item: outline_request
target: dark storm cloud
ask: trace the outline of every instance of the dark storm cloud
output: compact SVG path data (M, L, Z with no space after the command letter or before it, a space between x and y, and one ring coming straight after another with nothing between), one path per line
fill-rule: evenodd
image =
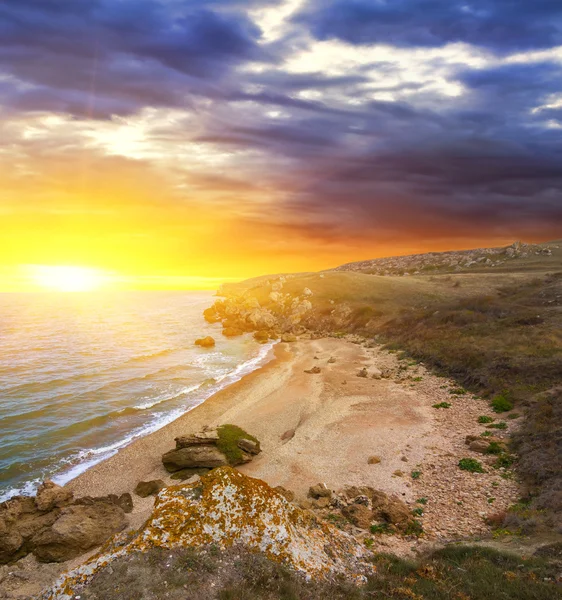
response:
M41 109L42 97L45 101L44 110L58 109L73 112L83 115L88 102L84 96L96 95L101 115L134 112L144 106L180 106L188 94L211 94L213 86L241 62L265 57L258 43L260 31L244 13L232 9L239 3L161 2L154 0L79 0L71 2L54 1L5 0L0 6L0 69L37 89L30 93L15 86L6 103ZM214 11L201 6L219 7L228 4L228 11Z
M0 80L0 105L10 114L44 111L108 120L114 115L134 115L145 107L185 108L185 121L161 122L145 135L159 144L181 145L196 141L206 151L236 158L234 172L198 171L187 164L184 175L188 187L247 197L253 190L276 189L282 201L260 219L329 242L348 238L392 240L485 235L508 231L514 237L562 226L562 110L555 102L562 89L562 68L554 59L538 63L506 61L504 54L527 49L545 49L561 42L562 3L545 1L329 0L309 0L295 19L300 25L272 44L265 44L247 9L279 5L279 1L241 0L4 0L0 5L0 72L13 77ZM282 71L282 57L296 49L307 49L306 29L321 40L337 38L358 45L378 42L401 47L439 47L450 42L465 42L497 52L495 61L473 69L444 53L428 60L413 55L411 65L401 50L401 63L388 60L358 65L343 74ZM72 143L55 137L41 143L30 139L21 151L33 159L53 153L55 145ZM463 87L458 99L431 88L431 75L409 78L418 61L421 73L435 71L435 83L456 83ZM261 62L261 69L235 70L253 61ZM395 94L396 101L381 101L380 92Z
M453 42L464 42L502 51L509 51L548 47L562 43L562 4L557 0L311 0L296 18L298 22L305 24L317 38L323 40L335 38L358 44L382 43L403 47L417 46L424 47L434 47Z

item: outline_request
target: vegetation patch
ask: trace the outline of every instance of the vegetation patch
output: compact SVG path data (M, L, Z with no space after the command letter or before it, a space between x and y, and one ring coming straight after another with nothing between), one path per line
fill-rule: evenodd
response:
M482 465L478 460L471 458L464 458L459 461L458 465L461 470L463 470L474 473L483 473L485 472Z
M244 457L242 450L238 446L238 442L243 439L247 439L259 444L259 441L253 436L249 434L241 428L237 426L229 424L219 426L217 430L219 437L217 444L217 448L224 454L231 465L235 465L239 464L243 461Z
M509 395L506 391L502 393L497 395L492 399L491 403L491 407L494 412L499 413L507 412L511 411L514 407L513 402L509 399Z
M484 415L480 416L479 415L477 422L480 424L486 424L493 423L495 419L492 417Z
M433 408L440 409L447 409L451 407L451 404L446 402L440 402L442 403L435 404L434 403Z

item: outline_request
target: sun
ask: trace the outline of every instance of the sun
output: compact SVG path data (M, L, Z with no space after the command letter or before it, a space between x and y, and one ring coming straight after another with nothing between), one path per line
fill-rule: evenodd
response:
M72 266L53 266L33 265L31 268L31 278L34 284L44 289L63 292L84 292L93 291L101 288L108 282L108 276L102 271L91 268Z

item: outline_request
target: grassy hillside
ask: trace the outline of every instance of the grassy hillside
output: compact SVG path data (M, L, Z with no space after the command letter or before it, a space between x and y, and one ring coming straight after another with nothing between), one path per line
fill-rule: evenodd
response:
M392 349L400 350L458 381L460 385L526 416L514 443L521 457L518 468L535 500L533 507L542 513L537 516L549 527L562 527L562 243L549 243L550 255L531 253L528 257L506 262L499 266L445 274L421 274L414 276L377 276L354 270L333 271L292 275L284 285L283 292L298 295L306 288L311 289L313 309L304 323L309 329L333 335L354 333L386 343ZM269 305L270 277L262 277L226 287L226 293L257 297L263 307Z

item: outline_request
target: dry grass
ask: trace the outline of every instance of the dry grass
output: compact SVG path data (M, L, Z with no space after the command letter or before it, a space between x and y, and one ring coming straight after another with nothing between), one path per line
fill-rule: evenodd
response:
M241 549L233 549L222 552L209 548L196 551L191 549L173 550L155 549L116 561L95 576L92 582L77 594L84 600L152 600L166 598L172 600L323 600L366 600L373 597L380 598L433 600L509 598L513 600L552 600L560 597L560 588L554 584L559 566L539 558L525 559L486 548L451 546L417 562L406 561L390 555L374 554L372 560L375 570L366 585L359 587L349 582L337 579L331 582L308 582L301 576L263 557Z

